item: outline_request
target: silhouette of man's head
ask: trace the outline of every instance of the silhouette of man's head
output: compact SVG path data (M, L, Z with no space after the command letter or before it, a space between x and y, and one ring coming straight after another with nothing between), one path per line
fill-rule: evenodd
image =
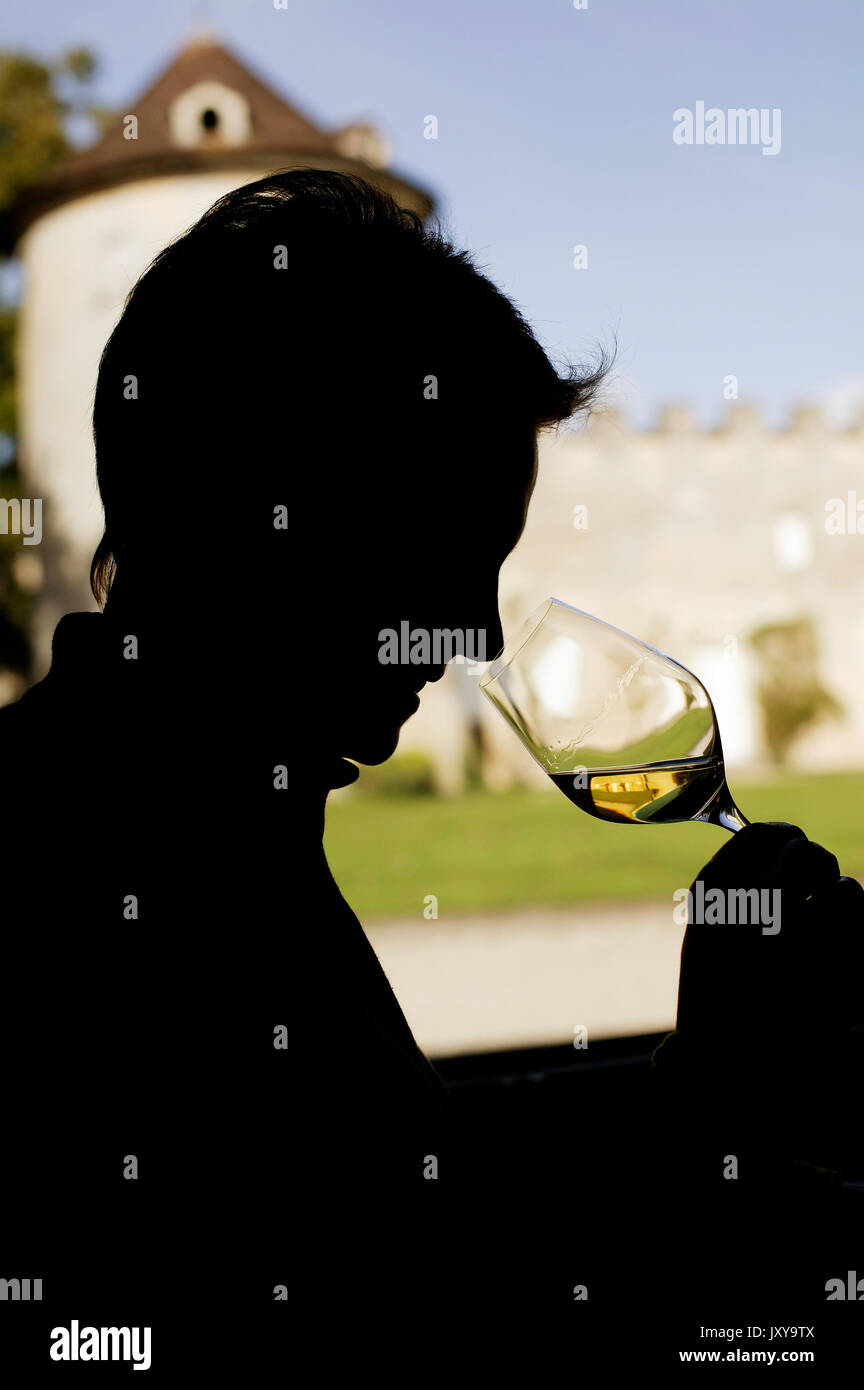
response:
M296 169L233 190L157 257L134 288L101 359L94 410L98 479L105 510L105 534L94 558L91 583L108 611L196 631L217 624L235 662L243 645L260 679L275 679L289 653L308 697L307 741L361 762L380 762L394 750L400 727L416 707L414 690L443 671L435 652L419 664L382 664L380 632L387 629L483 631L489 657L502 645L496 594L499 567L520 536L536 474L536 433L589 406L603 372L556 371L514 304L439 232L358 177Z

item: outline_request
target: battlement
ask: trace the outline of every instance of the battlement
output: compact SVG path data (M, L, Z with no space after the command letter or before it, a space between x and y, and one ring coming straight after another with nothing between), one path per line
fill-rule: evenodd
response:
M635 426L623 408L612 404L602 407L592 414L586 427L588 433L601 436L607 433L630 436L680 437L691 436L710 438L729 436L755 436L816 438L864 437L864 402L860 405L851 420L839 424L819 405L803 403L795 408L788 420L778 426L766 420L756 404L744 401L733 401L728 406L720 423L706 424L686 404L671 402L661 407L653 424L646 428Z

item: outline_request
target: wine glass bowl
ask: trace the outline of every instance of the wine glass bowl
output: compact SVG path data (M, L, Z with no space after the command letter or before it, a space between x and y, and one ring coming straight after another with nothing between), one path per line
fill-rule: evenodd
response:
M718 727L710 695L695 675L677 662L632 636L556 599L546 600L492 662L479 686L539 764L571 802L602 820L634 824L703 820L735 831L747 823L735 806L727 787Z

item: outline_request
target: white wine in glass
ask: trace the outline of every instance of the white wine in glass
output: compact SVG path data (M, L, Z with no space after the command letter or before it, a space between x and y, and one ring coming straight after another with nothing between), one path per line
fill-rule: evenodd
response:
M603 820L626 824L665 824L696 819L736 831L748 823L736 807L728 789L716 716L708 693L696 677L677 662L618 629L556 599L549 599L527 620L512 642L507 643L481 680L480 687L556 785L579 808Z

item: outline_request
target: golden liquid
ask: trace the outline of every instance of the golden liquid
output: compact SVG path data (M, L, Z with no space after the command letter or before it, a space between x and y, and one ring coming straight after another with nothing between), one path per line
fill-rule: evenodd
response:
M627 768L587 770L579 776L575 773L552 774L552 780L576 806L598 818L615 822L664 824L690 820L701 812L724 783L723 760L717 756L690 760L678 760ZM576 785L577 781L584 781L585 786Z

